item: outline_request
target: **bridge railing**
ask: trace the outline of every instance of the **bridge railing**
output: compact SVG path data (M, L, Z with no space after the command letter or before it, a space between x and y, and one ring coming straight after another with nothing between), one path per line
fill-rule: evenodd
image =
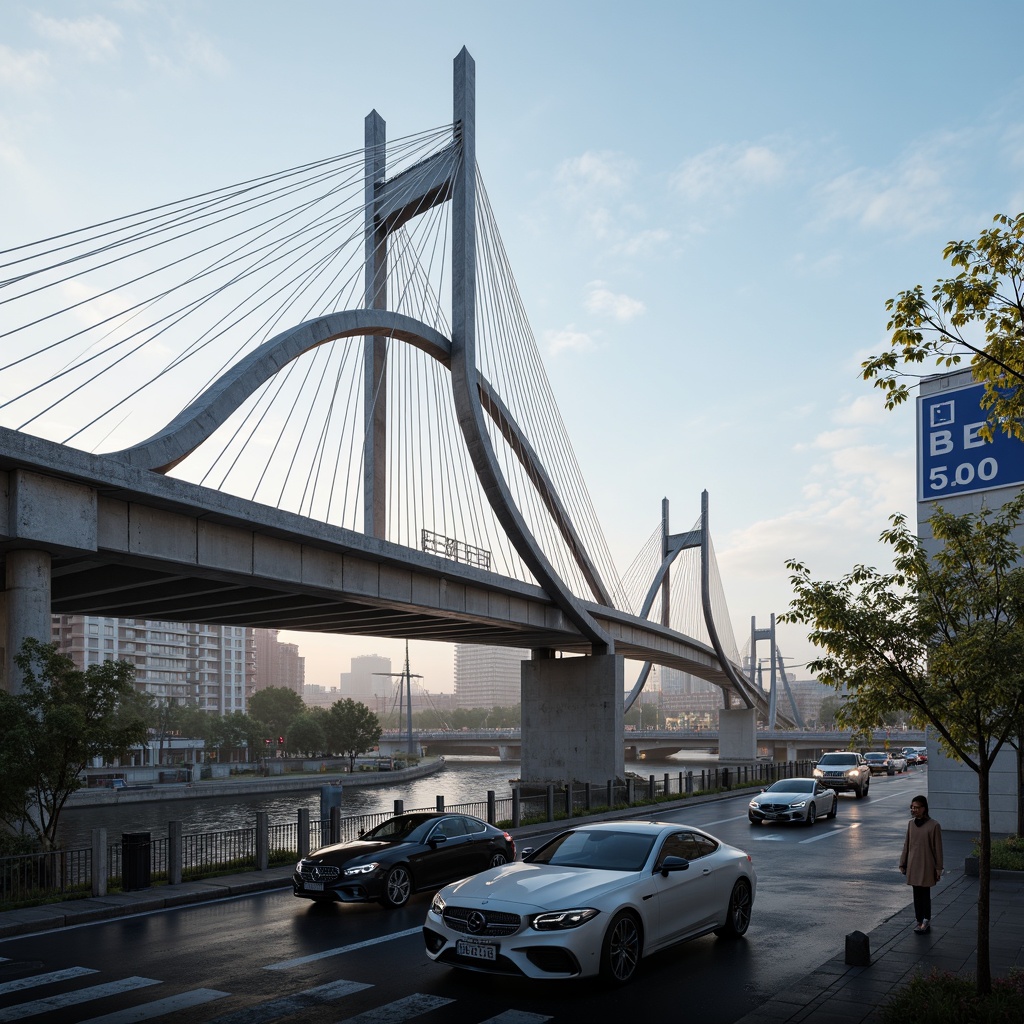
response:
M266 812L258 812L255 827L182 835L179 822L169 822L167 835L155 838L149 833L123 833L119 841L106 842L105 830L94 830L92 848L72 849L0 857L0 911L64 899L74 899L243 872L267 870L292 865L301 856L326 844L349 841L395 814L405 813L404 802L396 799L393 811L342 817L334 807L329 818L313 820L305 809L299 811L295 822L270 824ZM514 829L529 825L684 799L690 796L750 787L789 777L809 775L814 761L757 762L734 767L630 777L601 786L570 784L515 788L509 797L498 797L490 790L485 800L446 805L443 796L437 796L436 806L415 811L447 811L470 814L501 827Z

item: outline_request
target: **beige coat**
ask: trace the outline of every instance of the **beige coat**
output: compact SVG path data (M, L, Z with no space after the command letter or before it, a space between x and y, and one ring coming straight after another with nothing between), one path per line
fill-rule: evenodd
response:
M900 870L905 871L907 885L930 887L936 884L943 870L943 861L941 828L934 819L928 818L919 827L912 819L908 824L907 832L900 859Z

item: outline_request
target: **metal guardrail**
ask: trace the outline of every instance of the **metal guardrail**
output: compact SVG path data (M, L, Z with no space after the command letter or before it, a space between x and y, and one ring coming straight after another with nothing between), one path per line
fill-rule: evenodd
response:
M94 830L93 847L0 857L0 910L147 887L154 883L176 882L232 873L261 870L289 863L327 843L349 841L405 809L402 800L396 800L394 811L343 817L335 807L329 819L311 820L308 810L299 810L296 823L269 824L265 812L258 812L256 827L182 835L179 823L169 822L168 836L154 838L148 833L125 833L120 842L100 844L100 830ZM571 817L737 787L744 787L809 773L814 761L769 762L694 772L664 773L660 778L632 776L623 783L609 782L606 786L552 785L533 790L514 790L511 797L498 798L490 791L485 801L447 805L440 796L435 807L415 810L464 812L513 829L529 823L563 820Z

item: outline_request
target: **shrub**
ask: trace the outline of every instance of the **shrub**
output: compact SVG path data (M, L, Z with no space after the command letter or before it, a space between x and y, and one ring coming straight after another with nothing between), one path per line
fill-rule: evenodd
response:
M1024 838L1017 836L1010 836L1004 839L993 839L991 850L991 869L1004 870L1024 871ZM973 852L974 856L978 857L978 846L976 840Z
M1024 972L1013 968L1008 977L993 979L991 995L979 997L973 976L960 977L934 968L928 975L918 975L883 1006L882 1024L1017 1024L1024 1019Z

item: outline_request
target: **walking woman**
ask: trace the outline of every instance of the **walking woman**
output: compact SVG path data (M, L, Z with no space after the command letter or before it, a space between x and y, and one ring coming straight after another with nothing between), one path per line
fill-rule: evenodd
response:
M941 828L937 821L929 817L927 799L923 794L913 797L911 805L912 818L909 822L899 864L900 871L906 876L906 882L913 887L913 895L916 923L915 932L921 935L929 931L931 914L931 888L940 880L943 870L943 858Z

